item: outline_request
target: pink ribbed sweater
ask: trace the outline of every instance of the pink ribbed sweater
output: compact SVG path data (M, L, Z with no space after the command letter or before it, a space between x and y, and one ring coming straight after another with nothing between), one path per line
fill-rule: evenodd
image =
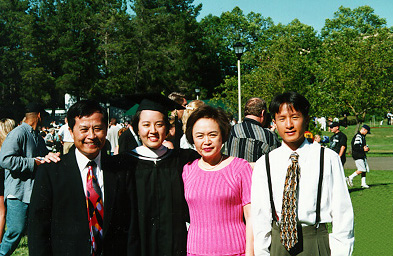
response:
M216 171L204 171L198 167L199 158L191 164L184 167L183 176L185 195L189 208L190 214L190 227L188 232L187 247L187 253L195 255L237 255L245 252L246 232L245 225L243 221L243 206L250 203L250 194L252 169L248 162L243 159L238 158L234 158L228 166Z

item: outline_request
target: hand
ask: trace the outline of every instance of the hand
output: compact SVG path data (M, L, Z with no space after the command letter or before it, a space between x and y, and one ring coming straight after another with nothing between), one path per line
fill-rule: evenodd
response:
M364 151L367 152L370 150L368 146L364 146Z
M59 152L55 153L50 152L44 157L35 157L35 162L37 166L38 166L45 163L55 162L56 163L60 161L60 154Z
M55 153L51 152L47 154L44 159L44 162L48 163L53 162L57 163L58 162L60 161L60 152Z
M35 162L37 166L41 165L41 164L45 163L45 158L43 157L35 157L34 160L35 158Z

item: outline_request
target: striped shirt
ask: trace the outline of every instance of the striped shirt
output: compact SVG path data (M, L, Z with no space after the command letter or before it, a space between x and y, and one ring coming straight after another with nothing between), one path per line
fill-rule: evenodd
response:
M262 127L260 123L252 119L244 118L243 122L232 127L227 143L228 155L245 159L249 162L255 162L263 155L273 150L281 145L276 135L267 129Z

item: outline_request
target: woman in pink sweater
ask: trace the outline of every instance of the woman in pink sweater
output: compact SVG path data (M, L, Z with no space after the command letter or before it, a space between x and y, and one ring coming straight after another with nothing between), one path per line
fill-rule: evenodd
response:
M250 216L250 193L252 169L248 162L242 159L223 155L221 151L223 143L227 140L230 130L230 124L224 112L206 105L196 110L187 120L186 136L190 144L195 144L196 149L202 158L196 160L190 165L184 166L183 175L185 195L189 208L190 216L190 225L187 242L187 255L193 256L200 255L253 255L253 239ZM244 216L246 223L242 220Z

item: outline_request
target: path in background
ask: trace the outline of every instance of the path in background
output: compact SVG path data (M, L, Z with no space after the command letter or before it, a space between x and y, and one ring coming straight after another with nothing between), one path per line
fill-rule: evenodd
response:
M368 157L367 160L371 171L374 170L393 170L393 157ZM345 169L356 169L356 166L354 161L352 157L351 156L347 156L347 160L344 166Z

